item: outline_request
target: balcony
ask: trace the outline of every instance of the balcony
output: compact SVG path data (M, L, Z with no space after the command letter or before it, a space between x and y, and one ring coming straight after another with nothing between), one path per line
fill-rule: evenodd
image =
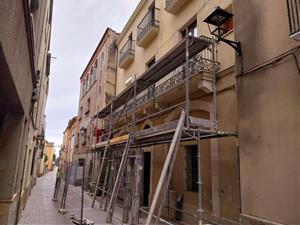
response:
M158 81L153 87L151 86L146 90L137 96L136 103L136 108L138 108L154 99L158 102L169 104L169 102L175 101L174 97L179 98L181 94L175 88L183 85L185 81L185 74L186 68L184 63L169 74L169 78L163 82ZM193 92L201 89L203 93L208 93L212 92L212 81L211 72L212 74L214 65L217 72L219 69L219 63L217 62L213 65L212 54L209 49L199 53L189 60L189 69L190 77L190 91ZM134 106L132 98L128 103L124 111L125 112L129 112L133 110ZM116 118L120 114L122 110L122 106L114 112L113 117ZM148 105L153 106L153 103Z
M137 45L140 47L146 47L158 33L159 28L158 13L159 9L155 8L151 8L153 9L150 9L141 22L138 26L137 29Z
M287 0L288 12L289 21L290 33L290 37L291 37L299 41L300 41L300 5L299 0Z
M132 39L128 39L128 40L125 44L120 51L119 58L119 67L123 69L127 68L132 62L134 58L135 54L134 45L134 41Z
M166 7L165 10L170 13L173 14L177 14L182 7L188 2L191 0L166 0L165 3L166 3Z

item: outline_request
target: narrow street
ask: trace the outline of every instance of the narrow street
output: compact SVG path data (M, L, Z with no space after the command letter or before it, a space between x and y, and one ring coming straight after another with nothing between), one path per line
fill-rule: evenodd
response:
M80 187L76 187L69 185L68 193L67 197L66 208L68 210L66 214L60 214L58 211L60 204L62 192L64 186L64 182L61 183L57 202L52 201L53 194L56 175L56 170L54 170L37 179L37 183L33 188L25 208L23 212L20 220L18 225L29 224L73 224L69 217L75 216L80 219L80 209L81 191ZM91 198L85 193L84 206L84 218L94 222L96 224L105 224L105 213L99 210L99 206L97 201L94 208L91 208ZM119 218L117 214L114 218L113 224L120 224L118 221Z
M119 225L300 225L300 28L300 0L99 0L0 0L0 225L58 224L93 225Z

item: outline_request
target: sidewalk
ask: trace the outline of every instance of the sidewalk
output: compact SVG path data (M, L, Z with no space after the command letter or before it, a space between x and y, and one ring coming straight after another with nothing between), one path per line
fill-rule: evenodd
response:
M52 199L54 188L56 176L56 172L50 172L45 175L37 179L37 183L33 188L25 209L22 213L22 215L18 225L33 224L40 224L38 225L47 224L67 224L65 225L73 224L70 219L71 215L75 215L80 218L80 211L81 191L81 187L76 187L69 185L68 193L66 203L66 209L69 211L65 214L60 214L57 209L59 208L60 204L61 198L64 182L61 182L60 189L57 202L53 202ZM106 212L99 210L99 204L97 201L94 208L91 208L92 199L85 193L84 202L84 215L83 217L94 222L96 224L101 225L105 224ZM120 214L116 211L114 215L113 224L120 224L121 219Z
M52 201L52 198L55 181L55 172L50 172L43 176L44 177L37 178L37 182L35 186L34 186L32 190L24 211L22 213L21 218L19 222L20 225L27 224L73 224L67 217L58 213L57 208L57 203Z

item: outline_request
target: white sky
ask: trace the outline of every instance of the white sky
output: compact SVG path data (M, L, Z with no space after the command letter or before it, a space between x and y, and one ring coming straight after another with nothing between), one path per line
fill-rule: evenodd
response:
M67 125L69 119L77 114L79 95L79 79L83 71L103 34L108 26L120 33L126 23L139 1L140 0L54 0L51 46L51 50L52 56L58 58L52 60L51 69L49 93L46 110L46 119L47 123L46 132L46 137L48 141L53 142L59 146L62 142L63 132Z

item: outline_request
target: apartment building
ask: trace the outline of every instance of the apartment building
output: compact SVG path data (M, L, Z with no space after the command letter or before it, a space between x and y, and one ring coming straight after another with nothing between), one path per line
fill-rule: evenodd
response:
M98 170L98 185L111 194L101 193L100 209L107 211L107 222L111 222L117 199L123 200L123 221L137 224L138 220L134 214L141 211L141 216L148 217L145 224L154 223L151 219L152 215L157 215L168 221L179 221L190 224L204 223L223 224L299 224L299 62L299 4L297 0L279 1L219 1L173 0L159 1L141 0L117 40L118 57L116 98L98 113L98 118L111 120L111 136L109 140L98 143L93 147L108 160L103 160L103 169ZM168 178L170 167L166 167L173 144L165 134L174 132L175 138L182 111L189 104L191 120L185 123L193 123L192 119L196 117L203 128L218 128L210 134L210 138L201 130L198 142L187 136L189 129L185 129L180 142L176 159L172 168L173 174ZM219 29L223 34L204 50L195 53L198 39L218 38L214 30L217 26L213 13L219 13L223 16L229 15L228 20ZM170 179L165 194L161 191L162 181ZM188 59L188 63L182 59L185 45ZM231 134L218 139L216 134L224 133ZM188 73L190 77L187 88L186 77ZM210 18L215 26L207 25ZM227 12L216 10L216 5ZM241 52L238 44L241 43ZM280 18L280 22L274 18Z
M0 193L0 224L16 224L19 218L21 211L24 206L31 189L35 175L36 162L39 146L42 142L42 127L41 122L44 117L44 104L47 91L48 77L50 68L49 41L51 26L52 8L53 2L50 0L44 1L33 0L29 1L1 1L0 6L0 65L0 69L1 73L0 84L1 101L0 106L1 151L0 158L1 162L0 175L1 184Z
M36 31L34 33L36 53L35 54L35 60L37 81L37 85L34 91L35 102L32 107L32 117L28 132L28 137L26 161L25 164L27 165L24 172L25 177L23 182L24 196L25 203L32 187L35 182L36 176L42 175L38 173L40 166L44 161L44 155L45 123L46 123L45 110L49 88L50 64L51 60L50 45L53 1L48 0L46 1L36 1L31 7L31 13L34 21L33 25Z
M77 166L77 162L78 158L86 158L87 173L91 172L91 168L95 166L94 157L92 153L92 146L99 141L100 134L104 133L103 121L97 120L95 118L96 113L104 107L109 102L110 102L115 95L116 77L116 62L117 54L115 44L118 35L114 30L107 28L80 78L80 95L77 121L77 132L75 138L75 148L72 154L73 167L75 167L72 171L73 176L75 176L77 181L76 184L80 184L81 175L75 171L83 168Z
M76 140L78 132L78 120L77 116L76 116L71 119L70 119L66 128L63 134L63 141L62 146L60 152L61 160L60 158L61 164L65 170L66 173L67 171L69 166L72 166L70 177L70 183L74 185L78 179L77 177L76 179L76 174L77 166L75 165L73 166L72 167L73 161L73 155L76 150L78 146L78 144L76 144Z
M110 107L114 109L113 136L109 145L111 150L131 138L132 125L131 114L135 115L134 137L132 141L139 138L143 161L142 186L140 204L144 209L149 210L157 188L171 142L170 137L166 138L163 134L174 132L185 103L186 90L185 81L186 64L184 51L188 34L190 45L197 45L197 36L204 35L203 39L213 42L209 29L203 21L217 5L232 13L232 1L163 1L141 0L117 40L118 56L116 100L105 108L99 111L98 118L110 118ZM198 168L198 145L196 139L188 138L180 142L179 148L168 190L169 202L162 211L163 217L169 220L178 220L193 224L197 223L200 209L203 219L216 223L238 224L239 218L239 192L236 137L217 138L201 140L201 169ZM237 115L236 117L235 66L234 50L229 46L221 42L216 45L215 52L211 45L205 50L197 52L190 47L189 71L190 75L189 87L190 115L208 122L207 126L211 127L214 115L213 88L213 71L217 71L216 92L217 97L216 102L217 126L218 130L236 132ZM226 38L233 39L234 35L232 19L226 25ZM201 170L202 183L201 188L201 207L198 201L199 197L198 174ZM96 151L105 148L106 141L95 145ZM117 159L122 156L122 149L118 154L109 153L110 157ZM134 98L130 91L136 84L137 96ZM132 147L132 155L137 155L136 147ZM102 184L104 179L104 168L100 178ZM160 202L164 197L161 193L159 197ZM180 209L174 206L178 204L182 205ZM126 104L126 98L130 99L131 95L131 100ZM215 53L217 58L212 59Z
M50 142L46 141L45 144L46 144L45 146L45 150L44 152L45 156L44 160L45 164L44 162L45 167L44 169L44 173L46 173L53 170L53 165L54 161L53 160L55 153L55 147L54 142Z

